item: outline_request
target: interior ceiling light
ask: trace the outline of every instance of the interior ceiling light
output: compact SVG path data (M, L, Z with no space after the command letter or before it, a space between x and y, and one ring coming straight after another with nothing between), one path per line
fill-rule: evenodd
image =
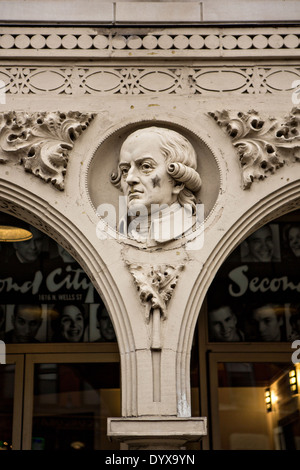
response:
M0 225L0 242L18 242L30 240L33 236L31 232L25 229L17 227Z
M70 444L70 445L73 449L78 450L84 449L85 445L83 442L79 441L75 441Z

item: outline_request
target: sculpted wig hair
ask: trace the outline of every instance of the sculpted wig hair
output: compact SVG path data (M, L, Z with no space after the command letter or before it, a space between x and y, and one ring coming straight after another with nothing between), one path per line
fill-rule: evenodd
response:
M161 151L166 161L167 171L170 176L174 179L176 184L183 184L183 188L178 195L178 201L181 205L190 204L195 208L196 200L195 193L201 188L201 178L196 170L197 166L197 158L196 153L191 143L181 134L173 130L153 126L147 128L139 129L128 136L123 145L129 140L146 132L152 132L159 136L161 143ZM116 187L120 187L121 174L119 170L111 175L111 181Z

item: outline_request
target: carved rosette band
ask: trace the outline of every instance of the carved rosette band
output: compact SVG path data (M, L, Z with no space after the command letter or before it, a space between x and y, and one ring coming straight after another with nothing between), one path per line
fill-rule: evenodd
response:
M57 189L62 191L64 188L64 182L69 155L69 153L73 149L74 143L90 123L94 116L93 114L86 114L71 111L66 113L58 112L40 112L36 113L18 112L12 112L0 113L0 163L14 162L23 165L24 169L45 181L54 185Z
M224 128L231 138L234 146L237 150L242 170L242 181L244 189L249 189L254 180L261 180L265 178L287 163L300 162L300 138L299 134L300 122L300 108L293 108L290 114L282 121L276 118L264 118L255 111L250 111L246 113L240 112L238 113L225 110L221 112L218 111L209 113L223 129Z

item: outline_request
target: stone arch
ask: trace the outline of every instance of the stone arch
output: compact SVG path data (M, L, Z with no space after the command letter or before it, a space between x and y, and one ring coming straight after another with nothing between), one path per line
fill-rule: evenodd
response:
M112 319L117 339L121 362L122 402L122 416L133 416L137 415L136 406L136 361L133 335L125 306L114 279L105 267L100 255L91 243L73 222L47 203L45 199L9 181L0 179L0 210L31 224L62 245L75 258L85 271L103 300Z
M278 189L256 203L238 219L222 237L208 258L205 264L205 269L202 270L195 282L183 316L178 342L176 365L177 381L177 391L178 403L180 402L179 397L187 397L187 402L190 403L190 356L194 332L201 307L211 283L222 264L231 252L246 238L253 232L262 226L276 218L289 212L300 208L300 204L299 181L294 181ZM178 410L179 416L182 412Z

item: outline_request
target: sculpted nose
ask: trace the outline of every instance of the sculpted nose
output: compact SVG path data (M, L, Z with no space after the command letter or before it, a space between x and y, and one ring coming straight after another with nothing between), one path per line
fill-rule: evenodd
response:
M131 185L138 183L138 177L136 169L133 167L131 167L127 173L126 182Z

